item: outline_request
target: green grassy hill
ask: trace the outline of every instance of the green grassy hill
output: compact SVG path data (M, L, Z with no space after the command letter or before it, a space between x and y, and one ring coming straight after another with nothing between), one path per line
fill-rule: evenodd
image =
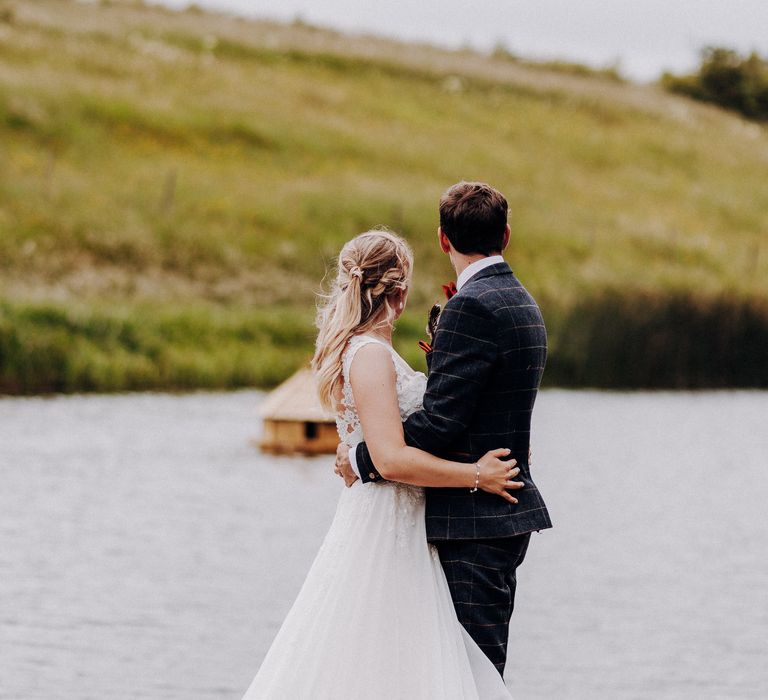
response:
M768 131L724 112L646 87L511 60L338 34L300 24L282 25L190 11L178 13L133 3L84 4L59 0L24 3L0 0L0 393L273 385L311 352L314 296L329 262L345 239L383 223L408 237L417 253L415 288L399 335L401 346L415 362L423 315L452 273L435 242L437 198L458 179L482 179L500 188L510 200L513 240L506 258L542 305L551 335L548 383L602 386L768 386Z

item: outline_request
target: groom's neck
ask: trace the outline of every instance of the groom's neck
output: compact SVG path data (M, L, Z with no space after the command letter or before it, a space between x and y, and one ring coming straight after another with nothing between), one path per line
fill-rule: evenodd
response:
M456 252L458 251L452 250L450 256L452 265L456 273L457 279L465 269L472 263L490 256L482 254L475 254L467 255Z

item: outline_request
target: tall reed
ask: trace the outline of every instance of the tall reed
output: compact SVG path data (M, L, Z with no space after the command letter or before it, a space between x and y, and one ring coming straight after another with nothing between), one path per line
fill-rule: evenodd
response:
M612 388L686 389L740 387L768 387L768 300L759 297L705 296L682 294L607 292L583 300L567 311L553 316L550 325L550 357L545 375L548 385Z

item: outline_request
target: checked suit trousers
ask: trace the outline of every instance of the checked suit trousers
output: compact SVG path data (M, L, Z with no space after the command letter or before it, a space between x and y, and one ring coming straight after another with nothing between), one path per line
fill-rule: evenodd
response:
M502 675L505 668L510 619L513 611L516 586L516 570L525 557L531 532L512 537L497 539L463 540L444 540L431 542L437 549L449 586L459 621Z

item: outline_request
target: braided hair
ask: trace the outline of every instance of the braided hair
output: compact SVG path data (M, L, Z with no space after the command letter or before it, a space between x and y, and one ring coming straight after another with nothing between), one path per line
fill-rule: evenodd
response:
M408 289L413 262L413 256L409 246L402 238L386 230L371 230L357 236L345 244L339 254L337 274L330 292L319 306L317 320L318 333L312 366L318 381L319 396L323 407L335 410L335 396L341 381L343 353L350 338L354 335L369 332L391 322L395 315L393 301L397 293Z

